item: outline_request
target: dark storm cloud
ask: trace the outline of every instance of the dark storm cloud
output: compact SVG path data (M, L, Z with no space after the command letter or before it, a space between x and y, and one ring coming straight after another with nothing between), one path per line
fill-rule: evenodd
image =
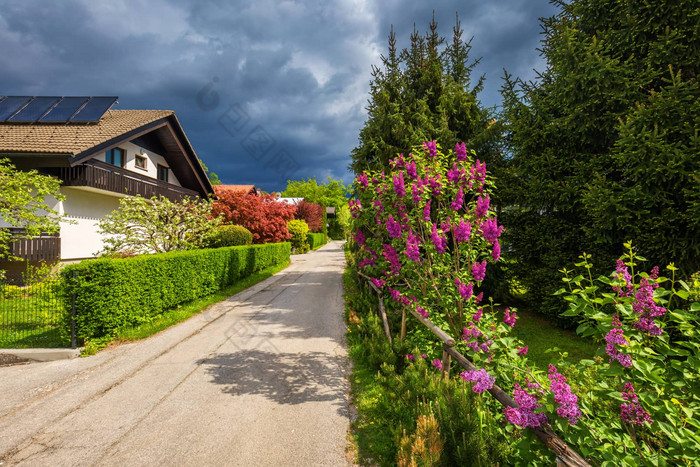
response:
M254 183L268 190L281 190L280 168L270 161L281 150L299 164L293 178L330 176L350 180L345 166L364 120L371 64L379 64L379 55L386 50L386 37L392 23L402 46L406 46L414 23L419 30L426 31L434 7L441 34L449 37L458 10L466 38L474 36L472 57L484 57L476 73L488 75L481 99L487 105L497 105L503 66L519 77L532 78L531 68L543 66L535 51L540 37L537 18L554 12L547 3L519 0L495 2L453 1L423 7L423 2L366 2L361 0L296 2L263 0L254 2L175 0L134 0L46 2L35 0L5 4L0 13L1 58L5 66L0 77L2 95L119 95L119 108L154 108L175 110L198 154L226 183ZM276 143L264 157L257 161L244 148L246 134L259 125ZM249 119L247 126L233 133L218 122L232 104L238 104ZM214 91L220 100L217 107L198 105L197 94L202 90L210 105Z

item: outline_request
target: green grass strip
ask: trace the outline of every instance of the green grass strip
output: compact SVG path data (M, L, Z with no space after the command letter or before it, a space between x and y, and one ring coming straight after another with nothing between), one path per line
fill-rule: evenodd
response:
M186 320L203 311L212 305L222 301L266 279L288 267L291 262L286 262L279 265L273 266L251 275L213 294L186 303L156 317L153 321L136 326L130 326L118 330L115 336L105 339L97 339L86 342L82 356L92 355L113 342L135 341L149 337L170 327Z

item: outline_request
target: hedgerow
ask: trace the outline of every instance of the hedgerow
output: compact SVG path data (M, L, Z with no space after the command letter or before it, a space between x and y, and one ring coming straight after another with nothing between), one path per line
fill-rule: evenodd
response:
M132 326L147 322L163 312L178 305L212 293L242 278L266 268L289 260L291 245L287 243L269 244L172 252L128 258L103 258L70 265L63 269L62 276L65 283L67 313L64 320L63 332L69 335L72 294L76 294L76 335L81 340L111 336L121 327Z
M326 243L326 236L322 233L309 233L307 236L307 241L310 248L312 250L318 249Z

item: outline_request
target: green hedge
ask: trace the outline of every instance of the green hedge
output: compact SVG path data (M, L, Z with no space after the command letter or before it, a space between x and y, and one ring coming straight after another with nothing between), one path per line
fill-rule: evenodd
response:
M326 243L326 235L323 233L309 233L307 236L307 241L311 250L318 249Z
M253 235L248 229L242 226L234 225L222 225L217 227L209 242L209 248L217 248L233 246L251 245L253 241Z
M211 294L255 272L289 261L291 249L290 243L271 243L267 244L183 251L138 256L130 258L106 258L84 261L64 268L62 274L67 290L67 310L71 309L71 295L76 292L76 334L80 340L110 336L121 327L138 325L147 322L167 310L197 298ZM63 331L70 334L69 312L65 317Z

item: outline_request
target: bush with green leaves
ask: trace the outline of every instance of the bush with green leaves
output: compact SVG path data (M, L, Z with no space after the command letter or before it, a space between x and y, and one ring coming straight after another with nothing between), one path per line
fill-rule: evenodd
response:
M232 246L251 245L253 240L253 236L251 232L243 226L231 225L219 225L211 235L208 241L208 246L211 248L218 248Z
M315 250L326 244L326 236L322 233L309 233L307 236L307 242L311 250Z
M287 222L287 230L292 236L291 240L290 240L294 253L299 254L306 253L309 249L309 244L307 240L309 233L309 229L307 223L302 220L292 220Z
M119 209L106 216L98 222L98 230L104 237L104 253L126 252L131 253L155 253L202 248L221 221L220 217L211 216L212 205L211 201L186 197L175 202L164 196L155 196L149 199L138 196L121 198Z
M76 324L77 336L82 340L110 336L120 328L148 322L161 313L176 306L210 294L265 268L289 261L290 243L270 243L270 244L171 252L127 258L100 258L66 266L61 272L65 286L67 300L66 309L70 311L72 294L76 293ZM66 312L63 329L64 333L70 334L70 315Z

